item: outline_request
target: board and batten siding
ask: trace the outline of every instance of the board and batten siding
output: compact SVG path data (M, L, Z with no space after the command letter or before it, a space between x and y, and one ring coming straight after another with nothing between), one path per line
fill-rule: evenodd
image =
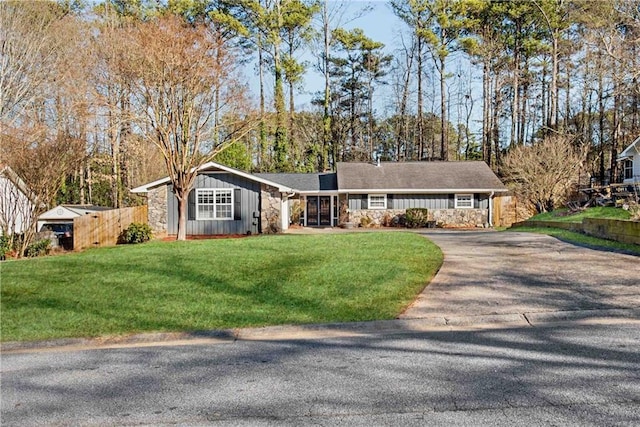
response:
M240 220L187 220L186 235L212 235L258 233L258 228L257 224L259 220L253 217L254 212L260 213L260 184L236 175L225 173L209 173L197 175L193 189L240 189ZM169 185L167 202L168 216L167 228L169 234L177 234L178 222L178 202L173 192L171 185ZM239 201L235 199L237 192L234 192L234 211Z
M412 208L424 208L432 210L449 209L454 209L454 194L387 194L387 209L404 210ZM353 211L367 208L363 206L363 198L366 202L367 194L349 194L349 210ZM474 194L474 209L488 209L489 203L489 195L485 194ZM374 195L380 193L370 193Z

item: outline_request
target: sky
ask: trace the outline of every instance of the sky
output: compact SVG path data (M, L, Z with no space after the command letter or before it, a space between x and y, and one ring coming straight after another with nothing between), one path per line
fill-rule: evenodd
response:
M345 9L340 20L332 22L332 27L339 25L347 29L362 28L365 35L375 41L384 43L384 53L396 56L402 45L402 36L407 41L409 37L409 30L406 24L393 13L388 0L338 0L329 2L329 9L341 3L345 4ZM296 92L296 110L313 110L311 100L324 90L324 77L316 68L317 60L309 50L299 58L308 62L307 72L304 78L303 88ZM392 85L378 86L374 95L374 114L380 116L392 114L393 102ZM476 79L464 84L471 87L475 102L471 116L470 128L473 133L478 132L481 122L481 85ZM459 87L460 80L448 77L447 81L449 96L452 102L449 108L449 120L454 124L460 116L462 121L467 114L462 110L458 111L458 107L453 102ZM468 78L470 63L458 55L454 54L449 57L447 68L450 74L462 74L462 81ZM255 61L247 67L246 72L251 90L257 103L259 91L259 83ZM267 103L273 103L273 76L265 73ZM431 107L432 98L436 98L435 103L439 105L439 94L431 94L428 87L425 91L425 108ZM428 86L428 79L439 79L434 71L427 71L427 81L424 85ZM371 9L355 19L359 12L366 8ZM435 106L434 112L439 115L439 107ZM430 67L431 61L427 60L425 66ZM316 27L321 27L317 22Z
M385 53L390 54L396 49L396 45L399 41L399 32L405 30L404 24L393 14L386 0L347 0L345 12L342 16L342 26L347 29L362 28L366 36L374 40L385 44ZM304 79L303 89L298 91L296 98L296 110L311 109L311 99L318 93L324 91L324 76L314 69L317 61L310 49L300 59L308 62L307 72ZM248 82L253 93L259 93L259 83L254 60L249 66L246 71ZM273 78L265 74L266 87L268 99L272 99L273 87ZM364 7L372 9L357 19L353 19ZM329 1L330 8L340 2Z

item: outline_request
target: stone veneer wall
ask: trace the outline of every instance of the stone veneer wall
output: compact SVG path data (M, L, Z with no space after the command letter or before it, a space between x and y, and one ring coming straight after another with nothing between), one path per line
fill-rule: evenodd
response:
M262 233L267 234L272 234L282 232L281 219L281 208L282 204L280 192L275 188L262 184L261 185L261 223Z
M480 227L488 226L488 209L428 209L428 217L430 221L435 221L437 227L457 227L461 228ZM372 221L372 225L382 225L385 215L391 216L394 224L399 222L399 216L405 214L405 210L394 210L369 209L365 210L354 210L349 213L350 222L359 225L363 217L369 217Z
M349 213L349 222L353 223L357 226L361 224L361 218L368 217L372 220L371 224L377 226L382 225L384 216L388 215L392 217L392 221L396 224L398 223L398 217L406 212L404 209L398 210L388 209L390 210L374 209L366 209L362 210L354 210Z
M148 223L152 230L155 237L162 237L167 235L168 219L167 206L168 188L165 184L151 190L147 193L148 215Z
M437 227L458 227L462 228L481 227L488 227L489 222L488 217L488 209L436 209L428 211L429 219L435 221Z

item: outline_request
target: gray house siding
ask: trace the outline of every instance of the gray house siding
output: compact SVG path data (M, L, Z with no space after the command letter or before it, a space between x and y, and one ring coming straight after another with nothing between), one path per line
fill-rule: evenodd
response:
M196 220L193 216L187 220L186 235L245 234L249 231L253 233L259 232L258 227L259 218L254 218L254 212L259 216L260 208L260 184L229 173L204 173L197 176L193 191L200 188L213 189L238 189L234 194L234 216L238 217L239 211L239 219L229 220ZM178 203L171 186L169 184L167 202L167 224L168 234L177 234L178 222ZM192 213L195 207L192 203L191 209Z
M425 208L431 210L450 209L454 209L455 200L454 199L454 194L394 194L392 195L387 195L387 208L395 210L405 210L411 208ZM349 211L367 209L366 202L367 198L367 194L349 194ZM479 209L488 209L489 203L489 195L485 194L474 194L474 208ZM380 193L371 193L375 195Z
M476 193L474 197L474 208L455 208L455 194L387 194L387 209L368 209L368 194L349 194L349 220L357 224L361 223L365 218L368 223L379 225L389 221L400 221L399 217L411 208L426 208L429 212L429 221L434 221L438 227L472 227L483 226L489 222L489 195Z

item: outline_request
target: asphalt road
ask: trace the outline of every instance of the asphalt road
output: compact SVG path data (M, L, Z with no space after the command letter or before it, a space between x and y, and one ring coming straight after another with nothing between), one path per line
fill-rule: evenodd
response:
M571 322L538 327L368 335L357 337L269 341L239 341L219 344L7 354L2 356L2 426L67 425L358 425L565 425L640 425L640 328L637 323L585 324Z

